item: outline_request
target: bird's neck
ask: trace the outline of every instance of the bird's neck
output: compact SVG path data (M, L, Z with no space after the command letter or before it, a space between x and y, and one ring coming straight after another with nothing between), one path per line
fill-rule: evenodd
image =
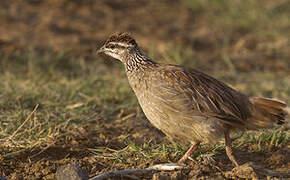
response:
M143 69L149 66L156 64L156 63L151 60L150 58L145 55L138 49L131 53L127 55L125 63L126 72L131 72L136 70Z

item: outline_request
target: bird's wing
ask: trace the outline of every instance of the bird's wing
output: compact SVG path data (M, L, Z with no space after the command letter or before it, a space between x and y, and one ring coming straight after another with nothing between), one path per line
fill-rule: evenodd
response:
M153 95L169 108L178 113L188 116L188 115L195 116L212 117L225 123L235 126L243 126L246 120L250 115L248 97L234 90L225 84L203 73L190 69L185 69L179 66L169 65L164 65L157 69L158 73L154 73L156 77L154 77L155 81L151 85Z

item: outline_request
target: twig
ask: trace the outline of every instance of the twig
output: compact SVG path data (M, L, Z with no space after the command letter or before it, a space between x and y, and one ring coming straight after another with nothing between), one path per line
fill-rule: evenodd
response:
M143 169L137 169L119 170L113 171L101 174L89 179L90 180L101 180L116 176L121 175L126 175L134 173L146 173L154 171L174 171L183 169L187 169L188 168L184 165L172 163L168 163L166 164L160 164L156 165Z
M8 139L12 139L16 134L24 125L31 117L36 111L39 105L40 104L36 104L36 105L33 110L27 117L23 123L18 127L10 137L8 137Z

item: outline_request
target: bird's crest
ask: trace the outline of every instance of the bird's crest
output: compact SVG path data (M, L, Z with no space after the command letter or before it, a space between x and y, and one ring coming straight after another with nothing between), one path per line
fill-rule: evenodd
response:
M115 33L111 35L106 42L106 44L110 43L111 42L123 43L134 46L137 45L136 41L127 33Z

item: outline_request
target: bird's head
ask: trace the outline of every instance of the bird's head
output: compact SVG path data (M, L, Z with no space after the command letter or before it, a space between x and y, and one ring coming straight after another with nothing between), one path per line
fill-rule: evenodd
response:
M124 63L127 56L131 54L135 52L134 51L138 50L138 47L136 42L129 34L125 33L117 33L119 34L114 34L110 36L103 46L98 50L98 53L103 53L121 61Z

